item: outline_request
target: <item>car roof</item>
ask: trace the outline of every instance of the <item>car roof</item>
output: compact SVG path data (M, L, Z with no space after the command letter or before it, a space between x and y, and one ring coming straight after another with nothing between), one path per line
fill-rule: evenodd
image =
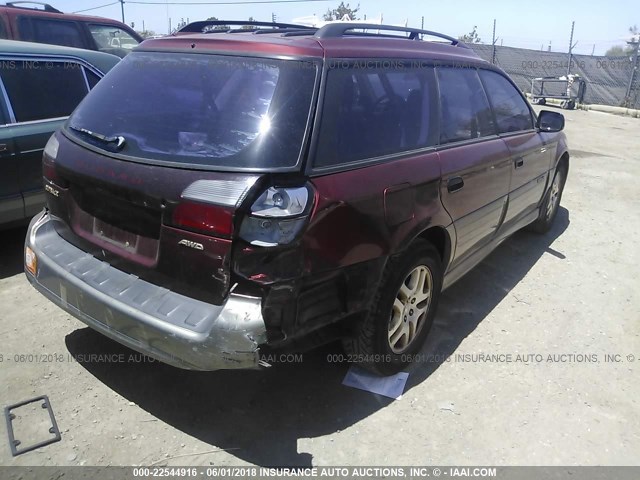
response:
M486 63L471 49L460 43L454 45L450 42L420 40L398 35L356 34L338 34L347 26L340 26L335 36L335 25L330 28L313 29L308 27L304 30L292 31L274 29L270 31L236 29L225 31L210 31L206 33L179 33L158 39L147 39L137 50L164 50L191 51L195 53L238 53L280 56L300 56L330 58L364 58L419 59L442 61L462 61L466 63ZM407 32L421 32L421 30L408 29ZM381 25L381 30L390 27ZM447 39L451 37L442 36Z
M46 44L11 40L0 40L0 56L14 55L18 56L22 55L35 56L39 55L72 57L83 60L92 65L105 74L122 59L120 57L110 54L101 52L70 47Z
M0 5L0 11L7 14L14 16L44 17L71 20L82 21L86 22L107 24L120 26L124 24L116 20L103 17L92 16L61 12L62 11L47 11L42 9L14 6Z

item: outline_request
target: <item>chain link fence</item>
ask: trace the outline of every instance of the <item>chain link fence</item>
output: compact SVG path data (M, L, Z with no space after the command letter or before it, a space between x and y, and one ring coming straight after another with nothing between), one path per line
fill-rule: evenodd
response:
M531 92L532 79L543 77L561 77L569 73L581 76L587 83L584 103L640 108L640 72L634 73L634 56L615 57L580 55L572 55L571 65L567 53L538 51L527 49L502 46L495 46L495 59L493 45L471 44L469 46L482 58L497 65L507 72L523 92ZM555 88L550 84L548 94L560 94L551 89ZM558 84L556 88L561 89L563 84Z

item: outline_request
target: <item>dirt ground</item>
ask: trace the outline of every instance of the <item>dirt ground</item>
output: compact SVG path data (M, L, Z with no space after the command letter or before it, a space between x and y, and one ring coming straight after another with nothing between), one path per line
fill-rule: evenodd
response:
M39 395L49 395L63 440L15 458L11 456L4 421L0 422L0 465L449 465L640 465L640 282L638 273L640 226L640 120L592 112L564 112L572 156L568 182L554 230L545 236L518 232L464 279L445 292L423 362L412 366L403 398L396 401L341 385L349 365L326 361L340 349L333 345L304 355L302 362L278 364L264 371L188 372L151 362L86 328L36 292L22 274L23 229L0 233L0 407ZM47 422L22 414L18 420L26 439ZM119 362L103 361L106 354Z

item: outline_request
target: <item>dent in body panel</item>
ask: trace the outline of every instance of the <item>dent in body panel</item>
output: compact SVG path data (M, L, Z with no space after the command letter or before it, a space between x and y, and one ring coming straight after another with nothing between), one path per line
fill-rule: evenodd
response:
M244 279L261 286L264 292L263 313L271 345L281 344L333 323L367 310L376 291L388 257L403 250L425 229L433 225L445 228L452 222L441 205L438 192L440 169L437 153L429 152L383 164L371 165L352 170L311 178L316 192L316 204L308 225L298 243L269 249L244 244L234 248L232 271Z
M27 273L28 280L52 301L96 330L131 348L180 368L203 370L214 370L222 368L256 368L258 364L258 347L266 341L266 329L262 318L260 298L231 294L223 305L217 306L182 295L119 270L70 244L60 237L55 224L61 221L45 212L31 222L26 244L37 254L38 270L36 276Z
M430 225L447 226L451 221L439 206L437 185L440 177L440 167L437 152L427 152L400 159L314 178L313 182L318 192L318 204L308 229L303 238L305 257L309 262L310 270L331 269L366 261L396 253L406 247L408 241L417 235L416 230L423 229Z

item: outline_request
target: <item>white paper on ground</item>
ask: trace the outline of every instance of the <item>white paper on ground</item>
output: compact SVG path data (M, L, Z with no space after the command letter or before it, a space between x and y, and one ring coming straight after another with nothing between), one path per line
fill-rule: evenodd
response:
M367 391L398 400L402 396L409 374L405 372L401 372L397 374L385 377L382 377L364 370L355 366L351 366L346 375L343 381L343 385Z

